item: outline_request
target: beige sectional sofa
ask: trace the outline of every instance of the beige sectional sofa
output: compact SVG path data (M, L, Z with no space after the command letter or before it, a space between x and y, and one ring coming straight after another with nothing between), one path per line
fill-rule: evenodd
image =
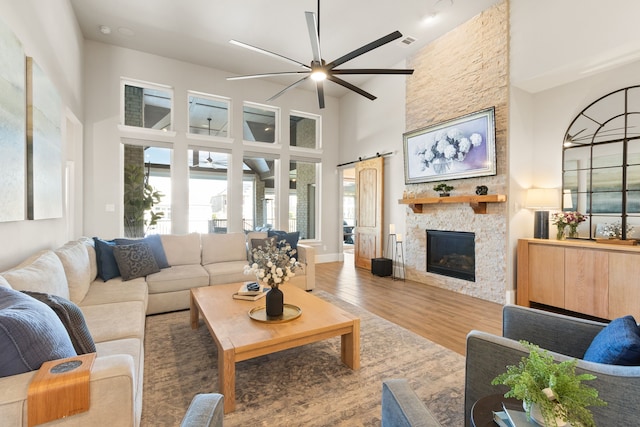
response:
M16 290L27 290L47 293L71 300L81 309L96 347L97 355L90 376L90 407L89 411L51 422L46 425L84 426L93 425L138 426L141 418L144 358L144 334L148 292L144 278L125 282L119 279L113 279L107 283L97 280L97 271L94 247L91 239L80 239L55 250L45 250L31 257L13 269L0 273L0 286L10 287ZM27 426L27 397L28 387L36 371L0 378L0 418L3 426Z
M46 425L82 426L93 425L138 426L141 418L144 358L145 315L189 308L189 288L252 280L244 274L248 253L246 242L267 237L266 233L193 234L183 235L161 235L161 241L170 267L146 276L126 281L119 277L104 281L99 277L94 239L82 238L68 243L58 249L39 252L14 268L0 273L0 286L9 287L19 291L35 291L58 296L70 300L80 308L96 347L97 356L90 377L90 410ZM27 426L27 391L35 371L0 378L0 419L3 426ZM309 291L315 287L314 248L299 243L297 257L302 265L291 283Z
M242 233L212 234L161 235L162 244L170 267L146 277L149 293L149 303L146 314L153 314L189 308L189 288L253 280L254 278L244 274L244 267L248 262L248 247L253 239L263 239L267 237L267 232L251 232L246 235ZM290 283L309 291L315 288L315 249L311 246L298 243L296 256L301 265Z

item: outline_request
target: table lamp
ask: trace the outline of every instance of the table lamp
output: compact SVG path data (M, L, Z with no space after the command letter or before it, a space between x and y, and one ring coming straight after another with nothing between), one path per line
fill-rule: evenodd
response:
M559 193L558 189L538 188L532 188L527 190L527 196L526 207L530 209L535 209L534 226L534 238L547 239L549 238L549 209L553 209L559 207Z

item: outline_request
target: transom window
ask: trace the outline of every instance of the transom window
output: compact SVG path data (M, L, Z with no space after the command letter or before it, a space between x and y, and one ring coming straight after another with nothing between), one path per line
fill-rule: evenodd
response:
M190 134L205 135L215 137L229 137L230 121L229 111L230 109L230 101L226 98L219 97L193 92L189 92L189 124L188 126Z
M246 103L243 107L243 137L244 141L269 143L273 143L277 142L278 130L276 127L277 119L277 109L272 109L268 107L255 104L250 104Z
M122 80L122 113L121 121L125 126L129 126L164 131L168 131L172 130L172 119L173 91L170 87L141 82Z

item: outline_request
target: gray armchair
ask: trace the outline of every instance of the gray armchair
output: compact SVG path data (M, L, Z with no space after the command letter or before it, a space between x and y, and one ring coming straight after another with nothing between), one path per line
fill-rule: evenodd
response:
M181 423L181 427L222 427L224 415L224 399L223 395L216 393L209 393L205 394L199 394L195 395Z
M392 379L383 381L382 398L382 408L381 427L439 427L440 425L411 388L405 379Z
M484 396L504 393L509 389L504 386L491 386L491 380L506 370L506 365L516 365L529 352L519 344L519 340L525 340L547 350L559 361L578 358L577 372L594 374L597 378L587 383L598 390L600 398L609 403L605 407L591 407L596 425L637 425L638 419L637 403L640 392L640 367L609 365L580 361L593 339L607 324L514 305L506 305L503 310L503 337L472 330L467 337L465 389L465 426L470 426L470 411L475 401Z

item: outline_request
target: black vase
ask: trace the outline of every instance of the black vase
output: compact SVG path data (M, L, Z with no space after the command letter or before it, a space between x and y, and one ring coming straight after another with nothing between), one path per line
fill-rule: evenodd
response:
M267 294L265 298L266 298L266 313L267 317L277 317L282 316L283 312L283 295L282 291L278 288L273 287Z

